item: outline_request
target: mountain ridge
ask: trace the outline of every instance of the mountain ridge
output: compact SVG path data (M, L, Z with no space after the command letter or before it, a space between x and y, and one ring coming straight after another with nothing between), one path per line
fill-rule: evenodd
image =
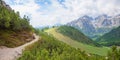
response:
M79 30L81 31L87 36L93 39L93 38L97 38L102 35L112 30L112 29L117 27L120 26L120 15L110 16L109 16L105 14L101 15L100 15L94 18L86 15L81 17L76 20L70 22L66 24L66 25L74 27Z

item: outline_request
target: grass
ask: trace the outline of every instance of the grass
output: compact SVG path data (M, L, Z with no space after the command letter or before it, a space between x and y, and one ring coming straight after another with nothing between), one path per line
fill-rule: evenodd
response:
M48 34L46 34L46 33L42 31L42 33L40 30L40 34L39 34L41 38L40 39L38 42L36 42L33 44L29 46L27 46L25 50L24 50L22 55L21 56L18 60L105 60L105 57L104 56L100 56L91 54L90 53L88 57L88 53L85 52L80 50L81 49L76 49L70 46L65 43L62 42L58 40L52 36Z
M120 46L120 27L116 28L105 34L97 39L96 38L96 42L100 43L102 45L107 46L111 46L115 45L116 46Z
M52 35L57 39L71 46L76 48L80 48L82 50L86 51L88 53L100 55L102 56L106 56L108 52L110 49L109 47L97 47L85 44L78 42L72 39L67 36L61 34L57 32L56 33L57 28L52 28L45 31L46 32L50 35Z
M12 47L16 47L21 45L32 40L32 34L29 32L25 31L21 31L17 32L9 30L0 30L0 46Z
M61 27L57 28L56 32L57 30L57 32L69 37L72 39L77 41L80 42L91 45L98 46L100 45L98 44L93 41L91 41L93 40L89 38L82 33L78 30L73 27L69 26L64 26L66 25L62 26L59 26Z

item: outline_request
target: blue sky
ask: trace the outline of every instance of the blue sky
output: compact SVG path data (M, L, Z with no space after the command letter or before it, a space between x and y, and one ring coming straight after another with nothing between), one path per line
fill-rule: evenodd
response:
M31 20L30 19L30 24L34 26L34 27L47 26L47 25L51 26L55 24L65 24L73 20L77 19L82 16L84 15L88 15L93 17L103 14L113 15L120 14L120 0L5 0L5 2L11 6L15 11L19 11L22 18L23 15L27 15L29 16Z

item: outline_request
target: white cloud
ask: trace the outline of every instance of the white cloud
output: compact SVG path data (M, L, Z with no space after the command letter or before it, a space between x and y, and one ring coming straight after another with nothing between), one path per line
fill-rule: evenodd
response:
M5 0L7 3L11 5L12 8L16 10L14 11L20 11L22 17L25 14L29 15L31 17L31 21L30 22L34 27L38 26L53 25L57 23L59 23L64 24L80 17L80 16L87 15L96 16L102 14L115 15L119 13L120 13L120 1L118 0L65 0L65 2L62 2L62 4L57 1L59 0L38 0L36 1L40 1L46 5L41 5L35 2L35 0ZM14 4L10 4L10 2L13 1ZM50 5L47 1L50 1L51 3Z

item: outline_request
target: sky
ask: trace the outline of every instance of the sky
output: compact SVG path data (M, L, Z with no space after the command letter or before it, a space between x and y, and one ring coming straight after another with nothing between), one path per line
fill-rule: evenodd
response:
M3 0L12 7L12 9L13 9L20 12L20 16L23 17L25 15L29 16L30 20L30 24L34 27L49 26L60 24L65 24L69 22L77 19L82 16L87 15L94 17L98 16L99 15L105 14L110 15L115 15L120 14L120 0Z

